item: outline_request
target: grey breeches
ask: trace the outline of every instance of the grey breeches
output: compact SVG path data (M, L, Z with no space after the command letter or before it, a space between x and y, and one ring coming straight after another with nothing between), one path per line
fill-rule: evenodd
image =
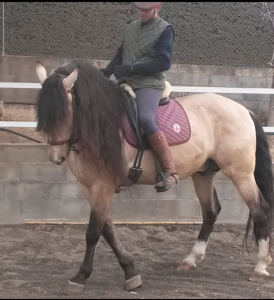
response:
M140 125L144 131L147 137L148 136L154 133L159 130L160 130L155 121L157 110L161 96L163 90L151 88L140 88L138 89L134 89L136 96L137 105Z

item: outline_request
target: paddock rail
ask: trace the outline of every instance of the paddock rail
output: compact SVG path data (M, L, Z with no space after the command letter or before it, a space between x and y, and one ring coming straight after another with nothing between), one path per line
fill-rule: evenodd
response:
M240 94L274 94L274 89L270 88L238 88L216 87L212 87L190 86L179 86L173 85L171 91L174 92L199 93L209 93ZM37 122L28 122L6 121L0 121L0 130L9 132L20 135L29 139L29 137L19 134L16 132L8 129L4 129L5 127L12 128L25 128L30 127L32 128L37 126ZM0 88L27 88L40 89L41 87L40 83L32 83L10 82L0 82ZM264 131L265 131L266 135L274 135L274 127L263 127ZM40 141L35 140L31 138L31 139L39 143Z

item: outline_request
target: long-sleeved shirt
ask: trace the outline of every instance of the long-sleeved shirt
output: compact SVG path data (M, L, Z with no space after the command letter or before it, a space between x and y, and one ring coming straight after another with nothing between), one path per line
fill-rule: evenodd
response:
M148 62L140 64L132 65L131 68L131 72L129 76L133 75L146 74L163 72L170 69L172 63L173 51L174 32L171 26L168 26L162 33L157 42L156 47L156 53L155 57ZM123 43L118 49L116 54L107 67L112 74L115 65L122 65Z

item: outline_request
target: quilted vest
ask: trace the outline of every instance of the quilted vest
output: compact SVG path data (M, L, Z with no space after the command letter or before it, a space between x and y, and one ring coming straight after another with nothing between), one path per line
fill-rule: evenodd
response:
M141 19L134 21L127 25L125 32L123 45L122 64L125 65L133 65L138 64L145 63L155 57L156 51L156 45L160 36L166 27L170 25L170 24L159 17L158 17L144 25L141 29ZM165 85L165 76L161 71L160 73L146 74L130 76L126 77L127 83L133 88L140 88L149 87L159 89L164 89Z

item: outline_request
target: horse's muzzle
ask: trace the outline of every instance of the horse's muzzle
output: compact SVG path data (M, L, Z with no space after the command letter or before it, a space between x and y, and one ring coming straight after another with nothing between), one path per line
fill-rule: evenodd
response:
M53 159L49 158L50 161L55 164L60 165L64 162L65 162L65 157L60 157L62 158L55 160L57 159Z

